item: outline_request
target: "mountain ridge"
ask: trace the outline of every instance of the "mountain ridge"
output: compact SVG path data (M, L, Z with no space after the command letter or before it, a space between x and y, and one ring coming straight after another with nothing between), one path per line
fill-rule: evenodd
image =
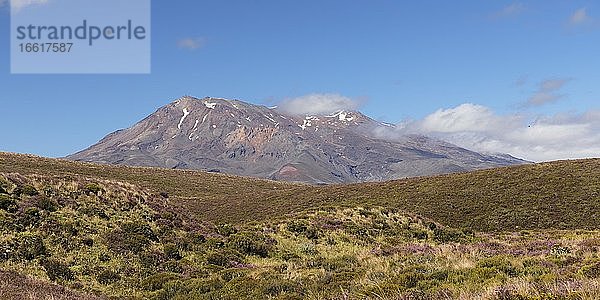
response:
M207 97L201 99L188 96L184 96L164 106L129 128L115 131L88 148L66 157L67 159L108 164L119 164L139 166L152 166L181 169L194 169L278 180L321 184L379 181L409 177L459 172L525 163L521 160L505 156L480 154L439 140L417 135L406 135L397 140L384 139L374 134L375 129L390 125L376 121L357 111L342 110L322 115L293 115L273 107L260 106L241 101Z

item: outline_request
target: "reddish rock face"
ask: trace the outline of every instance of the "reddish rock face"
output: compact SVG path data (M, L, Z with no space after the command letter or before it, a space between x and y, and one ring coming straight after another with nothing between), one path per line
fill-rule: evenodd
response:
M280 180L314 183L340 183L384 180L462 171L523 163L523 161L505 156L490 156L472 152L444 142L422 136L406 136L393 140L384 140L374 135L378 128L390 126L376 121L356 111L340 111L325 115L291 115L274 109L235 100L183 97L159 109L154 113L127 129L116 131L89 148L68 157L73 160L112 164L197 169Z

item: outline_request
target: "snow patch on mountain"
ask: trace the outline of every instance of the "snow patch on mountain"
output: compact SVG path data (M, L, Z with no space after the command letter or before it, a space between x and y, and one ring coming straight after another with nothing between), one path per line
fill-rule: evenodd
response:
M206 101L203 102L206 107L210 109L215 109L215 108L217 104L216 102L211 102L213 103Z
M190 114L190 110L189 112L187 108L184 108L183 111L183 115L179 122L178 127L178 129L181 129L181 126L186 117Z

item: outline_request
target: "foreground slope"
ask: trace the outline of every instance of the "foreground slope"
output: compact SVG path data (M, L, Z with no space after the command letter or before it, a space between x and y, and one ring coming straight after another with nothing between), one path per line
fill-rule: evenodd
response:
M194 171L98 165L14 154L0 153L0 172L17 172L22 174L75 175L132 183L155 193L168 193L168 205L192 220L232 222L236 224L284 217L288 214L328 206L384 206L422 215L449 226L487 231L529 229L589 229L600 228L600 159L564 161L485 170L468 173L419 178L379 183L367 183L348 185L318 186L285 183Z
M384 207L329 208L288 215L285 219L260 221L249 224L198 223L181 216L168 205L165 194L159 195L119 181L94 179L75 174L47 176L0 173L0 280L0 299L93 299L97 298L123 299L432 299L595 299L600 292L600 232L579 230L565 231L521 231L506 233L480 233L450 228L420 216Z
M386 180L417 176L458 172L525 163L507 155L483 155L439 140L417 135L408 135L394 140L378 138L374 131L391 126L376 121L356 111L340 111L327 115L293 115L274 109L235 100L183 97L163 107L129 128L111 133L90 148L66 157L71 160L120 165L147 166L182 169L194 169L287 181L313 183L344 183Z

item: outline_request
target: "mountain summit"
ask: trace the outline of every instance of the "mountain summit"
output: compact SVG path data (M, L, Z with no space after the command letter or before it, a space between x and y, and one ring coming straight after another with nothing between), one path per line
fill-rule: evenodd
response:
M275 107L271 108L251 104L240 101L215 98L199 99L187 96L170 103L131 127L111 133L96 144L67 158L73 160L99 163L201 170L287 181L294 181L310 183L344 183L387 180L408 177L458 172L524 163L524 161L505 155L486 155L467 150L439 140L417 135L409 135L396 140L387 140L376 137L374 131L378 128L391 125L378 122L356 111L340 111L326 115L305 115L297 116L282 112Z

